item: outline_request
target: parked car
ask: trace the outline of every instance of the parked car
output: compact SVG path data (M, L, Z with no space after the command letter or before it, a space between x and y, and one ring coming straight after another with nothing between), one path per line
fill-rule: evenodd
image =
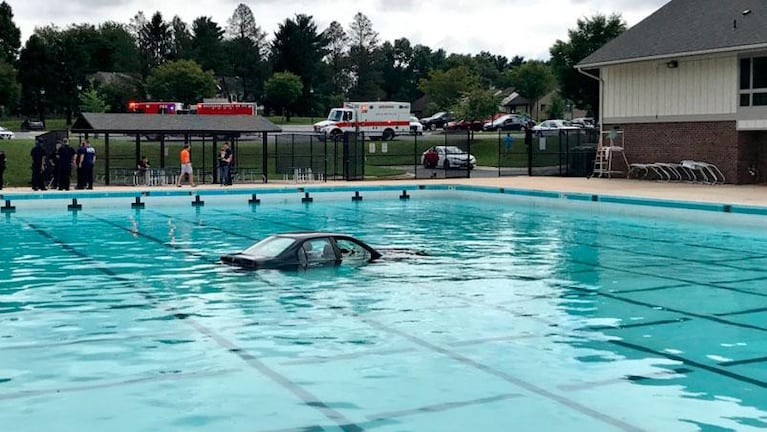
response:
M457 168L464 168L473 169L476 165L476 157L468 153L456 146L450 146L438 145L429 148L422 154L421 163L425 168L442 168L446 169Z
M526 116L518 114L507 114L494 119L493 121L487 122L483 125L483 130L489 131L502 130L524 130L535 125L535 122L530 118Z
M423 126L418 118L414 116L410 116L409 120L410 132L413 135L422 135L424 127Z
M571 120L572 124L579 127L588 129L592 129L596 127L596 124L593 118L589 117L578 117L580 118L575 118Z
M423 118L420 121L424 128L430 130L434 130L440 128L444 128L446 124L454 119L453 113L445 111L441 111L436 113L429 117Z
M15 134L11 131L2 127L0 127L0 139L7 139L9 140L15 138Z
M544 121L537 125L532 128L533 132L538 136L551 135L555 135L560 132L565 131L572 130L577 131L581 129L580 127L573 125L570 121L558 119L553 120L548 120Z
M22 131L27 131L38 130L40 131L45 130L45 122L41 120L36 120L26 119L22 122L20 127Z
M445 125L445 130L469 130L478 131L482 130L483 123L482 121L457 120L449 122Z

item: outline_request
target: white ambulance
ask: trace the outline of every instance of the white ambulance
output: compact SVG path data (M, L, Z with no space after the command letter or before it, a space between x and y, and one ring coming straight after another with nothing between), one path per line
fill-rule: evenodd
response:
M397 135L406 135L410 133L410 103L406 102L345 102L342 108L332 108L326 120L313 124L315 132L330 135L339 135L345 132L364 132L367 137L379 137L384 140L390 140Z

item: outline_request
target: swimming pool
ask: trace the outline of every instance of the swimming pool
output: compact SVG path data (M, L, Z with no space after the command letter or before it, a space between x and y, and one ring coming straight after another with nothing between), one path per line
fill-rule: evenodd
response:
M365 200L351 201L348 196L309 203L274 196L253 207L237 196L209 196L205 206L191 206L188 197L167 197L135 210L124 204L86 205L80 212L47 203L47 211L20 211L0 217L0 424L8 431L470 431L682 431L763 430L767 425L767 306L767 232L747 226L699 223L701 211L670 210L670 218L608 203L595 208L591 202L551 205L545 200L446 190L413 192L410 200L365 195ZM432 256L294 273L274 271L241 272L216 264L217 255L244 247L273 232L317 229L351 233L374 245L395 245L427 250Z

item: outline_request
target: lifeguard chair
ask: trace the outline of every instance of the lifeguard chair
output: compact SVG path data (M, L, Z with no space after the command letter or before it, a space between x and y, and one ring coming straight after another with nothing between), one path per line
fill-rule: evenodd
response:
M619 170L615 170L613 166L613 160L617 157L621 157L628 171L630 165L625 155L624 136L623 131L614 128L610 130L601 132L598 144L596 156L594 163L593 177L606 177L610 178L615 174L626 175L626 172Z

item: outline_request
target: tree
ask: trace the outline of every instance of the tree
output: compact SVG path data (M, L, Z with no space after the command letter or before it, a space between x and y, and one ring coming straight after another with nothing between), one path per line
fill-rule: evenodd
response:
M170 100L179 101L186 104L195 104L204 98L214 96L216 89L216 81L212 72L205 72L194 60L178 60L165 63L151 70L146 85L148 94L155 100Z
M169 59L175 60L191 58L193 54L192 41L192 36L187 25L177 14L171 21L172 45L170 51Z
M250 8L243 4L239 4L228 21L226 33L228 37L224 44L224 49L229 73L240 78L242 82L242 95L232 94L226 83L226 79L222 81L224 89L230 99L239 98L250 101L257 101L261 96L263 84L269 72L267 63L263 60L266 46L266 35L256 23L255 18Z
M20 52L19 59L18 80L22 87L21 91L20 106L22 113L28 115L37 114L42 115L44 109L42 91L46 88L52 77L56 76L53 47L47 43L41 33L44 29L38 31L31 35Z
M485 119L493 114L497 111L500 102L500 98L494 90L476 88L465 93L452 108L457 118L473 121Z
M16 110L19 99L19 86L17 82L17 72L11 65L0 59L0 116L4 116Z
M327 47L329 42L324 33L319 33L312 17L298 13L294 19L287 19L280 25L275 33L272 45L272 64L273 70L281 72L291 72L299 77L302 83L302 95L294 101L293 111L308 114L312 113L314 84L322 59L328 52Z
M80 95L79 102L81 111L86 112L101 113L109 111L110 107L107 103L104 96L96 88L89 88Z
M136 36L139 50L142 56L143 73L146 74L153 68L160 65L169 59L172 52L172 46L173 36L171 27L162 19L162 14L158 11L152 17L150 21L146 21L143 12L139 12L133 19L133 27L137 33Z
M419 88L424 92L429 99L429 104L427 111L432 112L445 110L457 104L460 97L477 86L478 78L474 75L464 66L460 66L446 71L436 70L429 72L427 79L422 79L419 84Z
M379 84L381 80L380 71L375 68L377 62L375 56L378 45L378 33L373 30L372 23L364 14L358 11L349 27L350 49L349 53L350 67L353 79L353 84L349 91L349 98L353 100L378 100L383 94Z
M99 41L92 55L91 66L90 72L101 71L105 71L131 73L141 73L141 65L139 59L139 52L136 44L136 40L126 25L119 23L108 21L99 26L98 30L99 36Z
M256 23L254 15L251 9L247 5L240 3L236 8L233 14L227 21L227 34L229 38L234 40L239 39L247 39L251 41L258 51L257 53L260 58L266 45L265 42L266 35Z
M303 89L303 84L298 76L289 72L277 72L265 82L265 89L266 97L271 105L282 110L283 114L288 122L290 121L290 112L288 108L301 96Z
M20 30L13 21L13 14L11 6L4 1L0 5L0 60L4 60L8 65L14 65L17 59L18 52L21 45L20 34Z
M330 93L344 97L351 86L352 80L350 73L350 68L348 55L349 45L349 38L340 23L333 21L323 33L328 41L328 51L325 58L325 61L329 68L330 80Z
M551 65L559 83L560 91L565 98L571 100L579 107L591 109L598 118L599 102L599 86L598 81L580 73L575 69L575 65L602 46L625 31L627 27L620 14L613 14L608 17L600 13L592 17L577 20L577 28L568 30L570 40L566 42L559 40L550 48L551 60Z
M511 72L511 80L517 92L523 97L527 98L531 104L531 109L536 109L535 118L539 116L537 102L556 87L556 80L550 67L545 63L538 61L529 61Z
M193 59L205 70L209 70L222 72L226 65L222 45L224 30L214 21L209 17L199 17L193 21L192 30L192 45Z

